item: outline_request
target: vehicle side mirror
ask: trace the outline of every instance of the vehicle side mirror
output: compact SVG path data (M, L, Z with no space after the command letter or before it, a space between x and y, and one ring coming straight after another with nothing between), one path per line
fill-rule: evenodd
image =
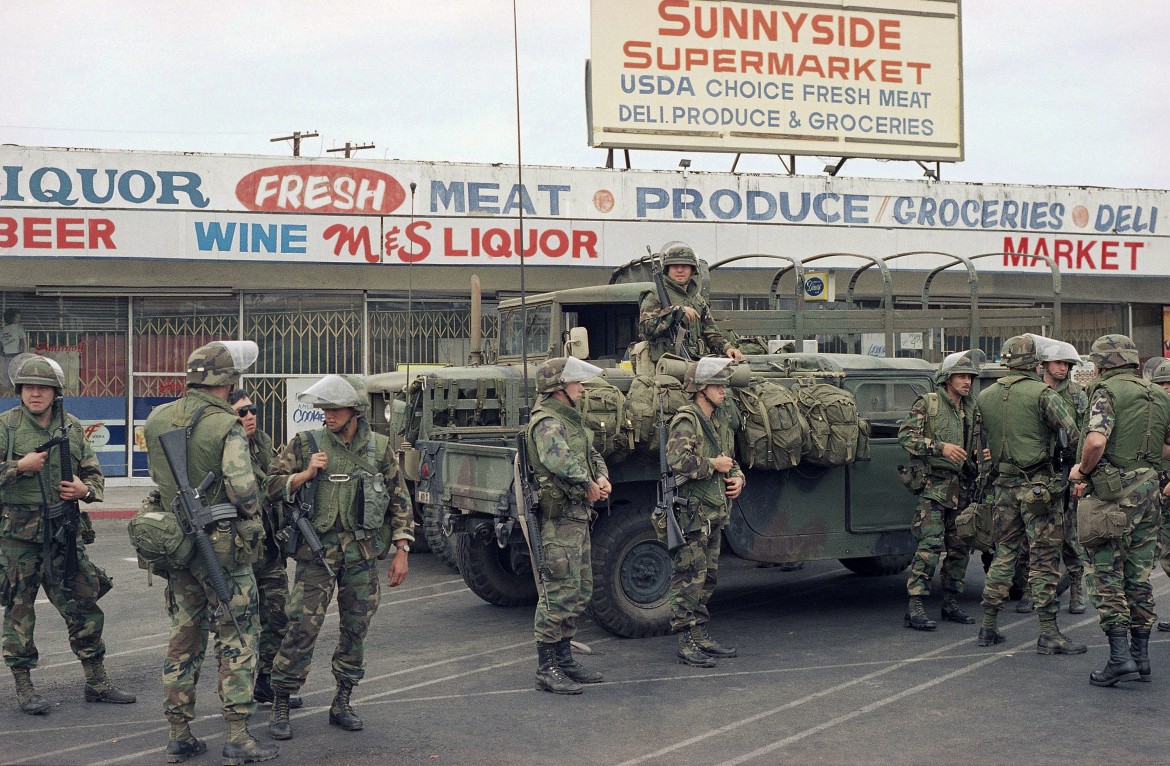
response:
M565 346L565 354L570 357L570 355L583 360L589 358L589 343L588 332L585 327L574 327L569 330L569 338Z

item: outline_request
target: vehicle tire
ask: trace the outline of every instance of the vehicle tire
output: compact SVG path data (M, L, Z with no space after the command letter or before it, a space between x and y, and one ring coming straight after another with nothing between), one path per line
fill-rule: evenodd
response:
M454 535L448 536L444 531L444 526L448 513L446 507L431 505L425 505L422 511L422 535L431 553L453 570L459 571L458 555L456 549Z
M520 557L514 556L511 547L500 549L494 539L483 540L464 533L456 534L459 570L469 589L482 599L494 605L509 607L513 606L534 605L537 600L537 591L533 575L528 563L527 555Z
M852 572L859 575L870 577L895 575L908 568L913 558L913 554L902 554L900 555L887 555L853 558L839 559L840 563Z
M594 591L589 610L594 621L613 634L628 638L655 636L669 632L670 609L667 599L671 574L670 556L663 544L658 541L647 511L627 506L611 515L602 515L593 526L592 550Z

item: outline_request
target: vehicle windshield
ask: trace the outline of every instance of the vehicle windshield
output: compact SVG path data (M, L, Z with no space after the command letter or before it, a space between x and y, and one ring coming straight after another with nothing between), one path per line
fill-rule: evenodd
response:
M550 342L551 304L546 303L541 305L527 305L527 332L523 331L521 325L522 312L520 307L502 310L499 317L500 335L498 356L522 356L523 339L527 338L526 353L534 355L542 355L548 353Z

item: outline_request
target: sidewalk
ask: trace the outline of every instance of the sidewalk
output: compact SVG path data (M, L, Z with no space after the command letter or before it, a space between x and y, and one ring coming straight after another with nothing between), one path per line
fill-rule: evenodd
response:
M82 509L88 512L92 519L127 519L133 517L139 509L143 499L153 487L153 483L136 486L106 486L104 493L104 502L87 505L82 503Z

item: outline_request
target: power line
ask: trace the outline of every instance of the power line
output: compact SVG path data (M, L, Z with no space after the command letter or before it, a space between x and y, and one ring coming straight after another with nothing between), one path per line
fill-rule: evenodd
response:
M300 145L303 138L319 137L319 133L315 130L306 132L294 131L291 135L282 137L272 138L269 142L278 142L291 140L293 147L293 157L300 157Z

